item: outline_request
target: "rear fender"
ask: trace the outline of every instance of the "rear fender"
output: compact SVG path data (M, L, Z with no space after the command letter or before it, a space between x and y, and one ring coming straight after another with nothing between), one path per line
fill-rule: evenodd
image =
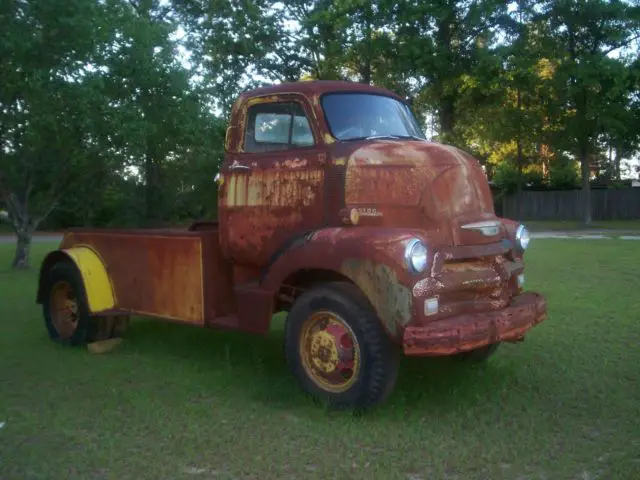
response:
M61 261L71 261L77 268L81 276L85 289L90 313L97 313L113 309L117 303L114 290L104 262L96 251L86 246L75 246L67 249L61 249L50 252L45 258L40 267L37 297L37 303L42 304L44 300L43 295L47 272L57 263Z
M360 227L356 228L331 228L320 230L306 236L304 240L295 242L275 259L263 278L263 288L276 293L290 275L303 273L306 269L336 272L347 278L360 288L369 301L391 337L401 338L402 331L415 314L412 310L412 287L421 277L413 275L407 269L404 258L404 251L408 241L413 238L423 238L417 230Z

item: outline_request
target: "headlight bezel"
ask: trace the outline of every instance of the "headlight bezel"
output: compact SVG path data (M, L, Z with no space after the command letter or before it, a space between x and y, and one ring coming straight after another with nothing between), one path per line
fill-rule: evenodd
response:
M406 267L409 271L411 273L415 275L423 274L427 270L429 261L429 248L420 238L412 238L407 244L404 251L404 258ZM421 256L425 258L422 261L422 266L420 269L420 262L416 267L416 256L418 259L418 263ZM416 255L416 249L423 249L424 253Z
M520 224L516 230L515 239L516 246L519 252L524 253L527 249L529 245L531 237L530 236L530 232L524 224Z

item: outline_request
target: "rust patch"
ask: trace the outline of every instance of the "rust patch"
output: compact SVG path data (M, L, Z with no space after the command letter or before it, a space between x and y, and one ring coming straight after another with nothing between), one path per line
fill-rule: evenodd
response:
M293 159L288 159L282 162L281 166L285 168L289 168L293 169L306 167L308 163L309 162L305 159L300 159L297 158Z
M413 168L365 168L351 166L347 168L346 177L347 189L345 193L345 200L348 205L373 205L382 203L382 205L405 205L418 206L424 185L422 180Z
M276 231L281 233L278 239L284 241L287 236L287 231L299 225L303 220L303 215L299 209L290 208L285 212L275 213L267 206L253 208L249 211L233 210L228 211L228 221L234 225L234 250L255 252L254 255L262 259L258 263L265 262L270 253L264 251ZM233 258L241 264L246 263L246 258Z
M507 260L503 252L496 251L494 245L469 247L456 247L438 252L434 257L429 277L419 280L413 287L412 292L418 307L416 312L417 316L412 325L417 327L448 318L463 315L481 314L499 311L507 307L512 298L520 292L517 283L516 275L523 270L523 262ZM419 306L425 299L436 297L440 300L438 312L426 318L419 310Z
M243 174L232 174L228 182L225 206L230 207L286 206L291 207L298 206L310 206L315 204L323 178L323 170L292 170L288 168L283 170L255 171L249 175Z
M372 304L381 320L392 335L398 335L401 328L408 324L412 317L411 308L411 291L399 282L395 272L389 266L382 264L374 264L371 260L349 259L342 263L340 271L351 279L361 288Z
M475 221L495 220L492 196L483 172L475 159L459 149L422 141L408 141L402 142L377 140L365 143L338 143L335 147L334 159L346 158L344 195L346 207L375 207L384 212L386 218L377 220L375 224L391 227L416 227L436 233L442 243L467 244L489 243L497 241L499 236L487 237L478 232L462 229L463 224Z
M546 318L546 302L541 295L533 293L526 293L514 298L510 306L497 311L460 315L439 321L417 326L410 326L404 332L403 347L405 355L448 355L471 350L502 341L520 341L526 332Z
M212 228L200 230L202 241L202 255L204 270L203 281L205 322L211 326L218 325L220 318L234 314L236 310L236 298L233 291L234 277L232 266L221 250L218 226Z
M335 143L335 139L331 134L327 133L325 133L323 137L325 145L326 144L331 144Z
M228 126L225 132L225 143L224 141L225 150L229 150L230 143L231 137L232 127L230 126Z
M256 96L251 98L246 101L246 106L250 106L258 104L276 102L281 98L277 95L271 95L269 96Z
M202 245L200 236L195 232L179 232L133 231L125 233L110 230L100 231L85 230L70 233L63 241L62 248L80 244L87 245L99 252L105 263L107 271L115 288L119 310L144 315L155 316L184 322L200 324L204 324L204 306Z

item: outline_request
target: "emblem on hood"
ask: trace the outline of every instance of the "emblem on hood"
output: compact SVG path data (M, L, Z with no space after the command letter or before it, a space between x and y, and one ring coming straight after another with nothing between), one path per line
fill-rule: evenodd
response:
M479 232L485 236L494 236L498 234L500 230L501 222L499 221L482 221L480 222L471 223L460 226L461 228L469 230L474 230Z

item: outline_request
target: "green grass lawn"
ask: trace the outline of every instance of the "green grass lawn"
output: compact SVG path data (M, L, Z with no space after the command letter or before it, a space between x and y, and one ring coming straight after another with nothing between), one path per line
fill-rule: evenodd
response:
M39 309L34 303L36 272L10 273L7 268L14 246L0 244L0 424L0 479L145 479L286 479L290 478L443 479L549 479L640 479L640 242L614 240L592 241L534 240L527 258L527 285L548 295L550 316L520 344L503 346L487 364L473 368L442 360L404 359L397 388L388 403L359 418L344 412L328 412L303 396L286 367L283 356L281 325L276 325L269 339L135 319L122 346L107 355L93 356L84 349L66 349L48 341ZM33 261L36 266L49 245L35 244Z

